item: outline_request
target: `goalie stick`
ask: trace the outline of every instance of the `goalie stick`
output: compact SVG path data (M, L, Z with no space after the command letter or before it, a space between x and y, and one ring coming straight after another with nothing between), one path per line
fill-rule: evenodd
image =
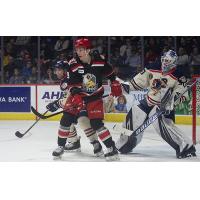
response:
M31 111L38 117L42 119L47 119L51 117L55 116L62 113L66 111L67 110L63 110L49 115L44 115L47 113L43 114L39 113L32 105L31 107ZM107 97L108 96L110 95L104 95L103 98Z
M164 99L164 101L162 106L160 109L158 108L156 113L152 115L152 116L145 120L143 124L136 129L136 130L132 132L130 136L126 135L121 135L119 139L116 143L116 146L119 151L123 154L125 154L131 151L135 146L137 141L136 140L135 136L139 135L140 134L151 124L155 121L166 111L164 108L168 101L171 96L171 91L168 91L165 95L163 99ZM197 80L187 87L187 88L183 93L178 96L174 103L176 105L178 101L181 97L183 95L189 90L197 83Z
M29 132L29 130L31 130L38 122L41 118L38 118L24 133L21 133L18 131L15 132L15 135L19 138L21 138ZM46 112L42 115L45 115L48 111L49 110L45 111Z

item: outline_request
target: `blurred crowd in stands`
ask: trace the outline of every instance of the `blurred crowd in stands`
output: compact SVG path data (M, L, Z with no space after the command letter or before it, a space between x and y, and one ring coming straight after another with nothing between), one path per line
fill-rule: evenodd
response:
M104 98L104 112L107 113L127 113L127 100L125 96L126 95L122 95L116 98L112 96L107 96L109 97Z
M112 64L117 75L123 79L130 79L137 73L144 68L142 67L158 69L160 68L160 58L163 53L164 52L170 49L176 50L178 55L178 65L187 68L192 73L200 74L200 37L170 37L156 36L152 37L126 36L114 36L106 37L100 36L102 37L88 37L91 39L93 50L97 50ZM60 37L52 36L44 36L40 37L32 36L21 36L15 37L9 36L7 37L3 37L3 46L1 41L0 55L1 63L0 71L2 83L7 84L33 84L37 83L44 84L51 84L58 83L52 67L55 60L69 60L74 56L73 42L77 37L58 36ZM2 66L3 68L3 74L2 71Z

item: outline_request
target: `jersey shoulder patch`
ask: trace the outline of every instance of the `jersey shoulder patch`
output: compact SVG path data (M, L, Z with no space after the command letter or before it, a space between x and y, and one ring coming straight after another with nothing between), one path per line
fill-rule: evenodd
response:
M76 61L78 60L74 58L70 60L69 63L70 68L69 71L72 72L76 72L78 69L83 68L84 68L82 64L78 61Z

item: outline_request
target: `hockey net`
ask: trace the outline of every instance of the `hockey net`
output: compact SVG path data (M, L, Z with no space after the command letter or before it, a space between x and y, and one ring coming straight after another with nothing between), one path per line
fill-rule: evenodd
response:
M192 126L193 140L193 144L200 143L200 75L196 75L194 76L193 77L193 81L196 81L197 79L197 83L193 86L192 91Z

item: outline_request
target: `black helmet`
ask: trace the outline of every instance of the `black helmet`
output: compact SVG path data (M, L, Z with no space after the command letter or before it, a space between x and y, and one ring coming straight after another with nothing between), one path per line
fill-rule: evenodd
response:
M68 62L67 61L59 60L60 61L56 61L56 63L54 65L54 70L56 68L60 68L64 70L67 70L69 66Z

